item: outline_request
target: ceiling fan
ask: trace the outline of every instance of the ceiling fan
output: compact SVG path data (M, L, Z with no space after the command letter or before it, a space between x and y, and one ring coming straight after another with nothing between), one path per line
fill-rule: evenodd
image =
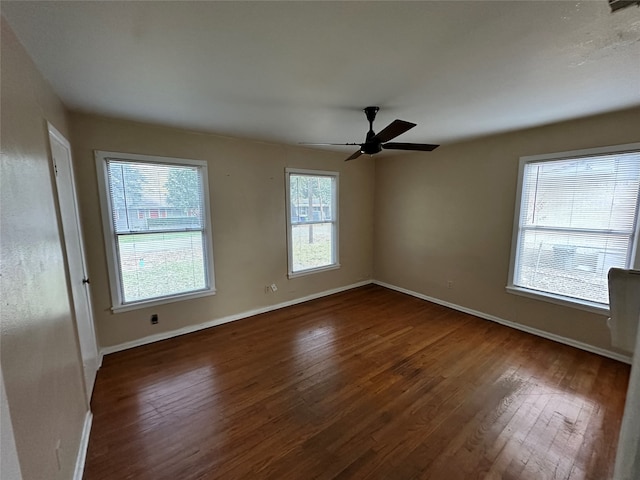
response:
M432 151L440 145L416 143L409 143L389 142L391 140L412 128L417 124L397 119L395 120L377 134L373 130L373 123L380 107L374 106L370 106L363 109L369 124L369 130L366 135L366 139L364 143L305 143L305 145L358 145L360 148L345 161L356 159L363 154L373 155L380 152L384 149L420 151Z

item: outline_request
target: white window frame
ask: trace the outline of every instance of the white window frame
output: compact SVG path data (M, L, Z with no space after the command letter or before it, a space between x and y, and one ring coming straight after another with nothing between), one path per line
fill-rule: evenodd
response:
M288 269L288 278L294 278L311 274L340 268L339 255L339 214L338 210L339 204L339 172L318 170L314 170L291 168L285 168L286 201L287 233ZM332 218L331 222L325 221L304 222L305 225L314 224L321 224L332 223L332 251L333 263L325 266L296 271L293 271L293 231L291 217L290 178L291 174L298 175L304 175L328 177L333 179L334 185L334 194L332 197Z
M640 152L640 143L627 144L554 153L520 157L514 217L508 284L506 288L507 292L595 313L608 315L609 311L608 306L598 303L551 293L516 286L514 282L517 265L516 261L519 255L520 216L521 212L523 182L525 166L530 162L553 161L584 158L594 156ZM637 254L640 249L640 222L638 218L640 207L636 213L634 236L627 268L640 269L640 255Z
M94 154L96 165L105 246L113 312L121 312L179 301L212 295L216 294L213 255L212 235L213 236L210 212L210 201L208 181L207 161L186 159L95 150ZM203 249L206 287L200 290L139 301L124 302L117 242L117 236L113 222L113 213L109 195L108 176L108 160L112 160L185 166L197 166L202 176L203 196ZM155 233L152 231L143 233Z

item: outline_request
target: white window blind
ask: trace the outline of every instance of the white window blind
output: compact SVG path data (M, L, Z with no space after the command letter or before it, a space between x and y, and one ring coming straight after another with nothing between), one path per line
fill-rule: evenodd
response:
M204 162L191 161L187 164L166 163L155 157L145 157L143 161L122 158L124 153L112 159L104 154L105 192L107 197L110 225L109 244L113 253L110 268L114 296L114 307L198 293L213 291L213 278L208 221Z
M338 263L338 253L337 236L338 230L337 202L338 174L333 172L324 172L286 169L287 187L288 219L289 240L288 244L289 264L289 276L337 267Z
M607 306L608 302L607 273L611 267L627 268L631 266L635 243L640 183L640 152L624 152L569 158L526 161L521 169L521 195L519 213L516 252L513 268L513 286Z

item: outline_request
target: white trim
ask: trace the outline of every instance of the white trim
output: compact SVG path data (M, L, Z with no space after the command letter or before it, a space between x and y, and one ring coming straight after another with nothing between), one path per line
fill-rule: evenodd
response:
M295 173L303 175L316 176L324 176L329 177L338 176L340 172L334 171L319 170L307 169L303 169L291 167L286 167L285 170L286 173Z
M631 357L565 337L507 320L482 312L464 307L400 287L376 280L374 279L372 283L434 303L478 317L487 320L491 321L550 340L567 345L605 357L613 359L627 364L631 364L632 358Z
M286 212L288 278L294 278L305 275L312 274L328 270L340 268L339 251L339 172L332 171L311 170L285 167L285 190ZM291 218L290 178L291 174L295 174L311 176L318 176L331 178L333 182L332 209L332 220L323 222L292 223ZM321 267L305 269L293 272L293 253L292 249L293 241L293 225L311 225L329 222L332 226L332 257L333 263ZM313 210L308 215L313 215Z
M90 402L99 366L99 349L95 327L95 319L90 285L88 281L90 274L88 270L87 259L83 234L84 230L81 220L75 178L73 157L70 142L55 127L51 122L47 121L47 126L50 155L55 171L56 196L58 209L62 209L61 203L64 198L64 191L70 194L73 213L73 226L69 227L69 222L66 228L62 213L60 211L59 219L63 235L63 244L66 255L66 268L71 282L68 286L70 300L73 305L75 329L78 336L80 355L82 361L83 373L88 405ZM68 153L65 157L69 174L68 183L58 172L59 161L54 155L54 141L63 146ZM82 275L83 281L82 291L88 317L85 322L81 321L82 316L78 311L80 299L77 293L77 283L75 291L72 284L80 279L74 277L79 273ZM77 239L77 243L81 272L71 272L70 259L74 254L73 241L70 235L69 228L77 228L77 235L72 235ZM83 283L86 278L88 283Z
M120 312L209 295L216 294L213 254L213 231L211 217L209 186L208 163L203 160L187 159L95 150L94 155L95 159L104 238L112 305L111 310L115 312ZM206 288L195 292L189 292L182 294L125 303L118 261L119 256L115 230L113 223L113 214L108 185L108 160L117 160L159 164L179 165L183 166L188 165L198 167L202 183L202 197L204 213L202 229L194 230L202 233L204 243L203 247L206 281Z
M512 285L508 285L505 290L509 293L518 295L564 306L602 315L609 315L609 310L608 305L600 304L593 302L567 297L546 292L538 291Z
M167 157L155 155L137 154L131 153L107 151L95 150L94 153L95 157L104 160L108 159L113 160L128 161L152 163L161 163L179 165L185 165L202 166L208 163L204 160L191 159L172 157Z
M516 259L519 258L519 236L522 201L522 193L525 163L521 157L519 164L517 182L517 187L515 199L514 218L512 232L512 237L509 268L508 275L508 285L513 286L513 280L520 274L516 270Z
M128 342L103 348L100 354L105 355L175 337L219 325L239 320L253 316L309 301L373 283L372 279L324 291L288 301L220 318L170 331L152 335Z
M321 272L339 269L341 265L338 263L327 266L319 267L315 268L307 269L292 273L288 273L288 278L291 279L304 276Z
M216 290L207 289L205 290L182 294L156 298L149 300L127 303L120 306L111 307L112 313L120 313L128 311L170 303L184 300L197 298L214 295L216 294Z
M94 151L96 165L99 199L101 208L101 212L103 231L103 237L105 244L105 248L112 306L120 305L120 291L121 291L118 271L116 267L118 255L115 243L112 239L113 223L112 225L113 213L109 198L109 190L107 184L108 172L106 159L101 157L100 154L106 154L110 152L102 152Z
M576 158L582 158L592 156L596 156L613 153L620 153L620 154L640 151L640 143L629 143L631 144L614 145L585 149L533 155L520 157L520 159L527 163L534 161L538 162L547 160L551 161L556 160Z
M86 459L93 417L91 411L87 411L85 418L82 434L77 456L73 479L76 480L82 480Z

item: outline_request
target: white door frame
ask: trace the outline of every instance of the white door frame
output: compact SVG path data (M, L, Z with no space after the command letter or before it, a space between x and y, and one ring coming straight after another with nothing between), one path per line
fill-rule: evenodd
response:
M66 198L65 203L70 204L65 208L73 210L72 220L73 224L65 222L61 211L60 215L63 237L63 243L66 254L67 269L71 292L70 298L73 308L83 369L87 399L87 405L90 402L97 371L101 363L95 331L91 300L89 280L80 218L79 213L70 145L68 141L51 123L47 122L51 155L54 169L58 207L62 210L62 200L61 194L64 190L72 199ZM57 142L65 148L69 154L56 160L53 148L53 142ZM75 257L74 263L81 267L81 272L72 272L69 263L71 254ZM68 172L68 175L58 175L58 169ZM82 294L77 291L82 281ZM57 165L62 162L69 163L65 165ZM85 298L76 298L81 294Z

